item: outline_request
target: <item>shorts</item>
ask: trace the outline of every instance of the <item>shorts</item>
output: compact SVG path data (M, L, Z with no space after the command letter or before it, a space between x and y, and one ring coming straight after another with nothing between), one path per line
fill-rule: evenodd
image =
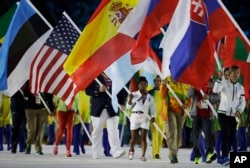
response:
M148 131L150 122L149 120L146 116L146 115L142 113L140 114L136 113L132 113L130 117L130 130L135 130L139 128L147 129Z

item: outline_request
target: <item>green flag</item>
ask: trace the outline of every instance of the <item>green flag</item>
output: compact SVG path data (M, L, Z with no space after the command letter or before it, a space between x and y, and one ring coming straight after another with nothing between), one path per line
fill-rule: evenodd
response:
M244 44L241 38L237 36L236 39L236 44L234 52L234 58L245 62L250 62L250 56L249 52L246 47L246 44Z
M4 37L7 31L12 18L17 7L16 3L15 5L12 6L5 14L0 17L0 46L1 48L4 38Z

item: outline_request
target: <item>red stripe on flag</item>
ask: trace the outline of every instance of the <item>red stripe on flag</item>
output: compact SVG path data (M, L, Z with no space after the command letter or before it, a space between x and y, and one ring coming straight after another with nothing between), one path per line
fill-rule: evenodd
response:
M100 74L109 66L119 58L125 54L127 52L134 46L135 42L135 40L125 35L119 33L114 37L106 43L93 54L89 59L82 63L82 64L71 76L71 77L78 87L83 90Z
M152 52L150 51L149 42L150 39L161 32L160 28L161 28L167 24L169 24L170 21L173 15L175 9L179 1L175 0L168 1L166 0L160 0L154 9L148 15L145 19L145 20L141 29L137 40L136 45L132 51L131 55L132 60L132 64L137 64L144 61Z
M34 75L33 73L34 71L32 70L36 68L37 69L41 68L38 66L35 67L35 66L38 62L39 55L43 53L41 52L44 51L44 46L42 46L42 47L38 53L33 60L31 64L31 66L30 71L31 69L30 78L31 82L30 83L30 88L34 88L32 89L31 90L32 93L37 93L37 92L39 89L39 85L40 83L38 82L39 78L38 79L40 72L41 71L35 71ZM51 51L53 50L49 51L49 53L53 52ZM49 50L45 51L48 52L48 51ZM44 57L43 59L45 59ZM32 83L34 84L31 84Z
M44 88L44 90L48 91L49 89L50 91L51 85L51 84L55 82L56 81L60 80L60 83L56 85L58 86L56 88L60 88L58 89L62 88L66 81L69 76L65 74L64 73L64 77L59 79L57 79L59 74L62 73L63 69L62 67L59 67L54 73L50 75L50 78L46 84ZM61 90L56 91L56 89L53 91L55 94L59 94L57 93ZM46 74L45 72L44 75L46 75L45 78L48 74L48 73ZM43 80L45 79L41 80L41 81L45 81ZM63 78L67 77L66 78L66 79Z
M111 0L102 0L102 1L95 11L94 13L89 20L87 24L87 25L90 24L94 19L95 21L95 19L99 14L105 7L105 6L109 4Z
M214 12L209 15L209 25L210 31L216 43L217 42L220 40L227 34L235 29L235 27L233 23L229 17L227 15L224 10L221 7L217 9Z
M65 99L69 96L67 95L70 95L73 90L74 92L74 88L72 84L70 84L66 90L65 88L65 91L62 97L64 99ZM66 74L62 81L67 81L69 80L69 76ZM60 84L62 88L64 84L64 83L62 82ZM77 90L78 93L78 91L77 89L75 92L75 94Z
M73 95L78 92L78 89L75 89L72 81L68 74L64 71L63 66L66 56L61 52L55 49L51 48L47 46L43 46L42 48L32 63L32 70L34 67L36 62L39 61L39 62L36 67L37 70L35 75L35 79L32 79L33 76L30 78L34 81L32 82L35 87L34 93L40 92L44 92L53 93L54 95L58 95L60 91L62 95L61 97L64 102L67 98L68 99L70 94ZM45 61L49 60L49 64L47 64L45 69L42 72L42 66L47 62ZM38 60L38 58L41 53L43 55L41 60ZM70 101L69 105L71 105L73 101L73 96ZM57 64L58 62L59 60L62 64ZM55 70L52 72L53 67ZM63 92L62 90L63 87Z
M78 89L70 77L63 68L63 65L67 57L74 46L76 41L79 36L79 33L72 23L67 18L64 14L63 14L57 25L52 32L35 58L32 62L32 66L30 76L31 93L35 93L40 92L50 93L59 97L70 107L73 103L74 97L79 90Z
M201 45L196 55L191 64L187 68L181 75L179 79L180 79L180 83L181 82L187 83L193 85L194 87L202 89L205 85L206 86L208 81L214 73L215 71L215 60L213 56L214 48L215 47L211 46L211 39L208 35ZM210 47L210 48L208 47L209 45Z
M59 85L56 86L53 92L56 94L58 94L65 84L66 80L67 82L68 76L66 74L62 77L64 78L61 78L61 83L60 81ZM68 88L67 91L63 90L65 91L63 92L68 92ZM50 87L49 85L48 87Z
M40 81L44 81L46 77L47 77L49 73L50 74L52 68L57 68L57 69L54 73L50 75L50 81L49 79L48 83L53 83L53 81L58 75L59 74L63 71L62 64L57 67L54 67L59 59L61 58L63 54L59 51L58 51L54 57L50 57L51 51L52 50L56 51L53 49L49 48L46 53L44 57L43 56L44 61L43 59L39 64L39 66L44 64L45 62L48 59L52 59L48 65L47 64L46 68L41 75L40 80ZM46 87L45 90L47 90ZM46 60L44 59L46 58Z

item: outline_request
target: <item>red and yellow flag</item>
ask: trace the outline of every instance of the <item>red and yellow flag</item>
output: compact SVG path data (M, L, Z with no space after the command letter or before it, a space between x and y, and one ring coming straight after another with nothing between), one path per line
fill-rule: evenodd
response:
M101 73L112 63L122 56L134 46L135 40L117 32L119 27L127 16L135 6L139 0L103 0L98 7L94 13L77 41L75 46L71 52L68 58L64 64L64 68L66 72L70 75L72 79L80 89L84 89Z

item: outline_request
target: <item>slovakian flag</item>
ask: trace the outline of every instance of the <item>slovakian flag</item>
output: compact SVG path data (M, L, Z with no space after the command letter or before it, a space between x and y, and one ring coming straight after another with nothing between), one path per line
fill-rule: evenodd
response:
M50 25L47 24L36 11L31 4L29 4L27 0L22 0L18 6L12 19L4 39L4 42L0 50L0 62L1 66L0 71L0 90L5 90L7 95L12 96L16 91L22 87L24 83L28 80L30 64L33 58L38 51L41 46L41 43L36 43L42 37L50 30ZM21 67L17 72L16 67ZM13 80L9 80L11 75ZM8 90L6 90L8 82ZM15 75L12 75L14 71Z
M169 23L176 8L178 1L179 0L151 0L147 10L147 15L146 15L142 26L137 39L136 44L132 51L131 55L132 59L132 64L136 64L142 62L147 59L148 56L152 56L152 51L149 46L150 38L160 33L161 33L161 28L167 24L169 24ZM154 57L157 58L155 56L151 57L154 59Z
M230 32L234 31L235 27L235 23L236 23L233 18L227 10L221 1L222 0L204 0L205 5L207 10L208 16L209 27L210 33L213 38L215 42L218 42Z
M61 18L56 26L32 62L30 70L30 84L31 92L34 93L44 92L53 94L60 98L69 106L71 106L73 102L75 96L79 90L67 73L63 70L63 65L65 61L72 49L78 38L80 34L76 28L67 15L64 12Z
M205 86L210 78L213 74L215 69L214 48L214 42L210 36L206 18L206 9L203 0L196 1L190 0L181 0L178 4L168 28L161 43L160 47L163 48L163 59L162 68L163 74L167 75L170 67L170 72L173 79L180 82L192 85L197 88L201 88Z
M64 64L64 68L65 70L80 89L84 90L91 82L109 66L119 58L128 52L135 44L134 39L130 38L123 34L117 32L119 27L127 16L138 2L138 0L103 0L98 7L92 16L84 29L81 34L69 56Z
M1 16L0 17L0 47L1 47L4 40L4 37L8 29L10 23L17 7L17 4L16 4L11 7L10 8L8 11Z

